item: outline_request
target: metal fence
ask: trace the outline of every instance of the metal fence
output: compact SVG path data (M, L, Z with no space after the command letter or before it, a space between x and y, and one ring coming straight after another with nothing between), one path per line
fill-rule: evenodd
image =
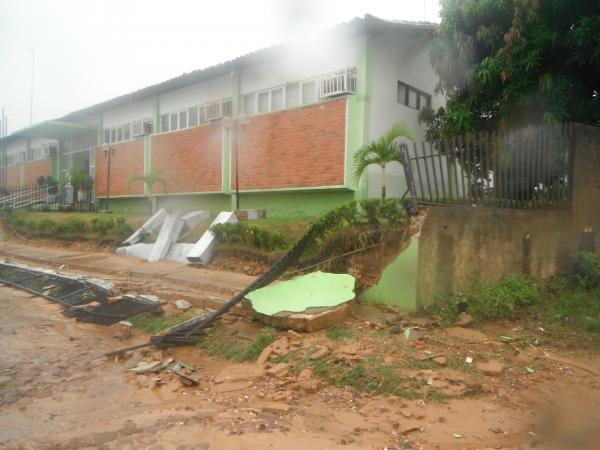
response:
M507 208L527 208L568 209L570 205L573 154L570 124L533 126L492 133L477 133L435 143L417 143L403 152L410 163L405 166L409 173L409 187L419 204L458 205L471 205Z
M95 211L96 207L92 191L74 191L70 186L62 187L55 185L36 185L28 185L5 187L0 187L0 208L23 209L30 209L44 211Z

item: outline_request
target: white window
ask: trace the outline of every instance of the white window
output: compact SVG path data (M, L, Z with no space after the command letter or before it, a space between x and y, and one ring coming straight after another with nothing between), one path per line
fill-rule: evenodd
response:
M198 125L198 106L196 106L188 109L188 126L190 127L194 127Z
M207 122L207 120L206 107L203 105L198 107L198 122L201 124Z
M124 125L123 126L123 140L129 140L131 137L131 124L129 123Z
M161 117L160 130L161 132L165 132L169 131L169 115L167 114L162 114Z
M124 127L120 126L118 127L117 128L117 141L120 142L123 140L123 128Z
M139 136L143 134L142 121L143 120L136 120L131 123L131 128L132 136Z
M213 120L218 119L222 117L221 110L221 103L219 102L213 102L206 104L206 119L209 120Z
M104 136L103 143L109 143L110 139L110 129L105 129L104 132Z
M182 129L187 128L188 126L188 114L187 110L185 110L179 112L179 128Z
M143 126L143 133L146 134L152 134L153 132L153 120L150 118L145 118L147 119L143 119L142 128Z
M110 131L110 143L115 143L117 140L117 135L116 128L111 128Z
M223 117L232 117L233 113L233 108L232 101L231 99L227 99L222 101L221 109L221 113Z
M178 113L175 112L170 114L170 131L174 131L178 129L179 128L178 123Z
M292 108L300 105L300 83L291 83L286 86L285 101L287 108Z
M242 112L247 115L253 115L255 112L255 94L253 93L251 94L247 94L242 97Z
M257 108L256 106L257 113L264 113L269 111L269 92L267 91L265 92L261 92L257 94Z
M311 80L302 82L301 89L301 104L305 105L317 102L317 84L316 80Z
M283 87L271 90L271 99L270 110L273 111L277 111L283 109L284 105L284 91Z
M430 95L411 86L399 81L398 84L397 99L398 103L402 104L409 107L419 110L423 109L422 108L431 106L431 95Z

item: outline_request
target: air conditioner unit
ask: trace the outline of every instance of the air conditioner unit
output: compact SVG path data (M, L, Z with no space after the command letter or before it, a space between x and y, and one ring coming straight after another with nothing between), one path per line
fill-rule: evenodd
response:
M337 71L321 74L320 79L320 97L323 98L332 97L350 93L354 94L356 91L356 67L349 67L351 68L342 69Z

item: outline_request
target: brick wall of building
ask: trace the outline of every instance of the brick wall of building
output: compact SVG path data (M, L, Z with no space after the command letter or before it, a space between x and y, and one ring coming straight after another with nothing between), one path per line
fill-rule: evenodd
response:
M24 184L29 185L36 184L38 176L47 176L51 174L51 159L44 159L30 162L24 164Z
M250 123L238 131L239 163L239 179L240 189L268 189L344 185L345 133L346 103L345 98L307 107L294 109L260 116L250 117ZM231 184L233 190L235 184L235 154L233 154Z
M18 165L16 166L12 166L7 168L7 185L10 187L15 187L20 185L20 166Z
M143 182L137 182L133 184L128 189L129 177L144 174L144 144L142 139L138 139L118 144L111 144L111 147L115 149L115 153L111 158L110 195L139 195L143 194ZM106 192L107 172L108 160L103 150L97 149L95 158L96 162L96 196L105 196Z
M167 186L166 193L199 192L218 192L222 190L222 129L220 123L213 123L187 130L161 134L152 137L152 169L155 170L160 168L166 179Z

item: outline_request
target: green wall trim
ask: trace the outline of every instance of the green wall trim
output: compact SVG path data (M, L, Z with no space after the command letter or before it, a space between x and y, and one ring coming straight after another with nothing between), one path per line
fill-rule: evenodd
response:
M370 41L369 36L365 34L359 51L357 67L357 86L356 95L347 97L346 110L346 147L345 170L345 182L347 187L355 191L355 199L359 200L366 197L367 186L363 176L358 184L353 176L353 158L356 151L367 142L368 134L368 122L370 98L371 86L371 81L369 59L369 49Z
M412 238L409 246L401 253L396 258L392 263L385 268L377 284L360 294L359 299L368 303L393 305L405 310L414 311L417 306L417 281L418 259L418 250L419 242L417 238Z
M353 200L353 192L349 190L332 190L328 191L299 191L247 193L240 196L240 209L265 209L268 217L296 217L301 218L316 217L342 203ZM192 193L164 194L156 195L157 206L187 210L210 210L212 214L231 209L231 195L217 192L207 192L205 193ZM126 210L140 211L146 213L148 209L148 203L146 197L129 195L127 196L111 196L110 202L111 210L118 212ZM103 197L99 199L100 204L104 201Z
M151 144L152 140L150 135L143 135L144 155L144 175L148 175L152 172L151 161L152 155L152 151ZM144 190L144 195L146 196L150 195L150 191L145 183L143 184Z
M265 193L288 192L292 192L299 191L297 192L316 191L314 192L323 191L337 190L342 191L351 191L353 190L344 185L333 185L329 186L303 187L282 188L266 189L244 190L240 190L240 193Z

